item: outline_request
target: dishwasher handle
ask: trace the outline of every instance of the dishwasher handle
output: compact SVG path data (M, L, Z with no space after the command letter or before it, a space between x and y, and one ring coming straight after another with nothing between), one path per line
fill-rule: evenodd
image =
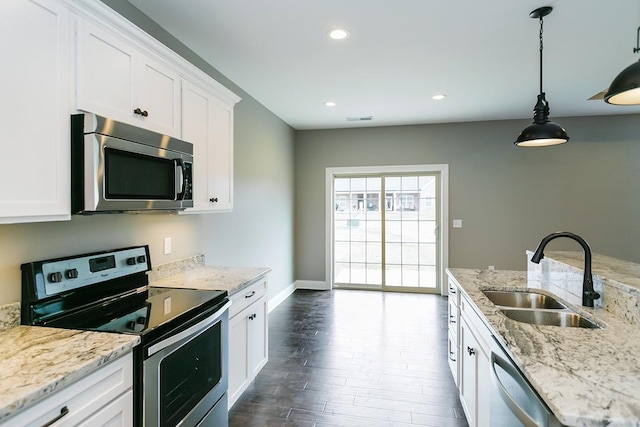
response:
M497 365L501 368L522 387L525 389L529 389L528 383L526 384L518 371L508 362L493 352L491 352L491 379L501 398L517 418L523 423L525 427L541 427L541 425L532 418L512 397L501 382L497 374L496 365Z

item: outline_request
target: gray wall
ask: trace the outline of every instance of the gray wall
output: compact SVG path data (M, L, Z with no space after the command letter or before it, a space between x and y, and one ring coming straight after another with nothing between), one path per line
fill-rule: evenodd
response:
M12 225L0 225L0 304L20 301L20 264L29 261L140 244L150 244L152 262L156 265L205 252L207 264L218 265L261 266L273 268L270 278L270 295L274 295L293 283L293 173L294 131L255 100L178 42L124 0L103 2L109 5L202 69L242 98L235 111L235 209L231 214L180 215L129 215L123 214L74 217L71 221ZM162 253L163 237L173 237L173 253L167 256Z
M490 264L502 269L526 270L525 250L534 249L541 238L550 232L565 230L582 235L590 244L594 252L633 261L640 262L640 136L640 115L556 119L569 133L572 141L562 146L542 148L517 148L511 143L530 121L507 121L333 130L299 131L296 135L296 279L325 281L324 259L325 250L325 167L446 163L450 165L449 216L449 267L487 268ZM579 246L570 241L554 240L548 249L578 250ZM463 229L453 229L450 222L454 218L463 220Z
M294 130L259 103L243 90L125 0L101 0L106 4L208 74L242 98L235 108L234 193L234 209L232 213L210 214L203 215L200 222L201 245L207 264L214 265L264 267L271 268L269 295L273 296L295 282L293 258L293 217L294 195L293 183L294 159Z

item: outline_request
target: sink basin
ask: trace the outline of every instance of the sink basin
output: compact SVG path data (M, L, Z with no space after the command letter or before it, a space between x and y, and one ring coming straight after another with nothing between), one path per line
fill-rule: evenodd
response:
M521 322L539 325L546 325L566 327L594 328L601 328L598 325L577 313L568 311L554 311L536 310L514 309L501 309L501 312L511 319Z
M487 298L497 306L519 308L559 309L564 309L568 307L550 296L538 293L527 291L483 291Z

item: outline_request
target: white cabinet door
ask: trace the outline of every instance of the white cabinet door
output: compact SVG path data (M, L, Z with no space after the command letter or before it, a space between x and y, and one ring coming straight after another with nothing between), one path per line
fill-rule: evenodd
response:
M232 406L247 388L249 384L266 364L268 360L268 312L267 279L265 278L230 296L232 303L230 312L229 369L228 407Z
M252 378L256 376L265 365L268 359L268 345L267 341L268 337L267 306L267 297L264 296L250 307L248 319L248 337L249 347L247 353L249 371Z
M136 114L135 118L143 123L141 125L162 133L178 137L180 133L180 107L181 103L180 94L181 81L178 74L163 65L140 55L139 76L135 81L134 92L135 109L139 107L144 114Z
M77 23L77 57L76 108L127 123L143 127L161 133L178 137L180 132L180 78L176 72L144 55L124 39L117 36L102 28L78 18Z
M490 421L490 368L489 351L486 341L490 336L490 332L473 311L467 302L465 302L460 319L460 341L459 356L461 361L459 386L462 405L470 427L481 427L488 426Z
M229 327L230 331L229 348L229 378L228 395L229 409L240 396L246 387L249 380L248 351L248 316L243 312L230 319Z
M130 122L133 116L134 104L134 79L136 72L136 52L127 44L117 37L100 28L82 20L77 21L77 58L76 109L96 113L116 120Z
M209 159L211 167L210 172L210 193L214 200L214 208L218 211L231 211L233 208L233 166L234 158L233 125L234 121L233 114L233 106L214 98L213 111L213 142L211 148L211 153Z
M194 148L193 184L194 188L194 207L186 210L185 213L195 213L225 211L231 211L233 203L233 106L218 100L214 95L187 81L182 82L182 139L193 144Z
M4 160L0 174L0 223L64 220L70 218L70 151L69 116L70 110L69 93L70 65L70 19L68 11L59 2L48 0L5 0L0 2L0 48L3 58L3 65L0 69L0 79L3 83L0 113L2 120L0 127L0 154Z
M462 318L460 328L460 352L459 356L461 360L459 386L460 390L461 402L470 427L477 426L476 409L476 378L477 374L476 355L478 344L467 323L466 319Z

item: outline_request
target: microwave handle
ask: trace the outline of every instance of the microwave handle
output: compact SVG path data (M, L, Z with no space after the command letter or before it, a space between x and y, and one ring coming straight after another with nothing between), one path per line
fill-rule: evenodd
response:
M182 159L174 159L175 169L175 200L181 200L184 194L185 190L185 182L184 163Z

